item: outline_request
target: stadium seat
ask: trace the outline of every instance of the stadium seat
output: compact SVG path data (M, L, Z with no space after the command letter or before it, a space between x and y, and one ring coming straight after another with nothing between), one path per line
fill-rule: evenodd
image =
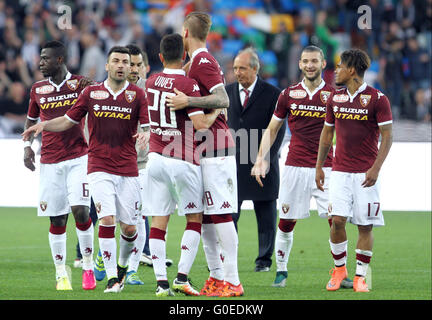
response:
M228 39L223 41L223 51L228 54L232 55L236 55L243 47L244 45L243 41L239 40L232 39Z

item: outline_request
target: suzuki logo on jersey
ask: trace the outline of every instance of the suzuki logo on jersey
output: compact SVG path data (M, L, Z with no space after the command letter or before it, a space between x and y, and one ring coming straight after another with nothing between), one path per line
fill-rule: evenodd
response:
M335 118L345 120L359 120L361 121L368 120L368 109L364 109L350 108L343 107L333 106L333 110Z
M78 95L78 93L70 93L72 94L54 96L45 98L46 97L41 97L39 101L40 101L40 108L45 110L46 109L50 109L62 107L66 106L70 106L74 105L77 99Z
M323 106L304 105L302 104L297 106L296 104L291 104L291 114L294 116L310 117L319 118L324 118L325 116L326 108ZM292 106L295 105L294 107Z
M211 63L207 58L203 57L204 58L201 58L198 64L199 65L202 63Z
M125 120L130 120L132 111L132 108L123 107L115 106L107 106L105 105L101 106L97 104L93 106L94 111L94 115L99 118L113 118Z

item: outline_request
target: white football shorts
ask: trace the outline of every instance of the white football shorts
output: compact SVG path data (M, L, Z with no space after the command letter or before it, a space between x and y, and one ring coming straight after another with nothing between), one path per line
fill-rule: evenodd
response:
M48 164L41 163L40 168L40 178L39 199L38 216L60 216L71 212L71 206L76 206L80 205L90 207L90 201L89 188L87 178L87 155L64 161L58 163Z
M128 177L116 175L104 172L92 172L88 176L90 192L94 202L98 219L100 219L106 216L116 216L116 222L120 221L129 225L136 225L138 217L143 217L140 213L141 199L140 185L138 177Z
M224 214L237 212L238 203L237 184L237 175L236 160L235 156L222 156L224 157L205 158L201 159L200 162L204 187L204 201L205 207L204 214Z
M331 167L324 167L323 170L325 174L324 187L324 192L318 189L315 182L315 168L291 166L285 166L282 175L280 187L278 204L279 216L282 219L304 219L310 217L310 205L312 197L316 200L318 215L323 218L327 218L328 202L328 187L331 175Z
M174 213L177 205L178 209L178 215L183 216L187 214L194 214L203 212L204 208L203 201L203 185L200 167L179 159L166 157L152 151L149 155L149 160L146 166L148 171L147 193L149 202L149 208L151 216L167 216Z
M148 170L146 165L146 168L143 168L139 170L139 179L141 190L141 212L142 216L150 216L150 209L149 205L150 199L149 201L148 174Z
M351 218L351 223L357 225L363 225L384 226L384 218L381 210L379 193L380 187L380 182L379 178L374 186L365 188L361 185L365 178L366 173L352 173L333 171L329 187L329 215L336 215Z

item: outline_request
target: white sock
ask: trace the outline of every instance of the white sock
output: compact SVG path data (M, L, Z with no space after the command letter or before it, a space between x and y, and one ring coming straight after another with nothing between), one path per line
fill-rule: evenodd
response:
M83 270L92 270L93 268L93 254L94 248L93 250L94 236L94 228L92 223L90 223L90 225L87 230L81 230L78 228L76 228L76 231L83 261L83 267L82 265Z
M166 261L166 250L165 235L165 231L155 228L151 228L150 232L149 241L150 253L152 258L153 266L154 273L157 281L167 280Z
M290 252L292 248L293 244L293 239L294 231L288 232L284 232L278 228L277 228L275 244L275 251L277 271L287 271L287 265L289 260Z
M134 235L130 237L126 236L123 234L120 235L119 246L119 257L118 262L119 266L123 267L127 267L129 259L133 252L139 253L135 245L135 241L137 237L137 233L136 230Z
M210 277L220 280L224 280L224 276L223 263L221 257L222 252L217 234L215 225L211 223L202 223L202 235L203 248L210 273Z
M346 265L347 258L347 254L348 240L345 241L340 243L333 243L329 240L332 255L334 260L335 266L339 266Z
M224 280L236 286L240 284L238 272L238 266L237 262L238 254L238 237L233 220L228 222L218 223L214 224L218 235L224 258L223 264L224 272Z
M128 268L128 272L131 271L137 271L139 266L140 258L142 254L144 246L145 246L146 238L145 220L140 218L137 224L137 237L135 241L135 246L137 250L133 250L129 259Z
M116 226L114 225L107 226L99 225L99 246L102 256L108 280L115 277L118 277L117 270L117 245L115 237L115 230Z
M53 260L56 270L56 278L67 276L65 265L66 265L66 233L60 234L54 234L49 231L49 242L52 256Z
M183 274L188 275L195 259L199 247L201 236L200 232L201 230L201 223L188 223L183 235L181 242L181 254L178 266L178 272Z
M356 249L356 275L364 277L366 277L367 272L371 257L372 257L372 251L366 250Z

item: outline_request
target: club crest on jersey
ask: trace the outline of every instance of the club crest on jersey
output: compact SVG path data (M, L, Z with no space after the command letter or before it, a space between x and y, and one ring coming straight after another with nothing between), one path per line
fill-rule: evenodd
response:
M35 90L36 93L39 94L49 94L53 92L54 90L54 86L50 85L43 85L45 86L37 87Z
M107 91L101 90L90 91L90 98L98 100L103 100L108 98L109 97L109 93Z
M125 96L126 100L130 103L135 100L136 95L136 91L134 91L126 90L125 92Z
M69 89L75 91L78 87L78 79L74 79L72 80L68 80L66 83Z
M361 96L360 94L360 102L363 107L365 107L369 104L371 97L371 95L366 95L362 94Z
M328 100L329 96L330 96L331 92L327 91L321 91L320 93L320 97L321 101L325 104Z
M304 90L298 89L296 90L292 90L289 92L289 96L292 98L297 99L302 99L306 97L307 96L307 92Z
M40 207L42 211L45 211L47 208L47 202L45 201L41 201L40 203Z
M333 101L339 103L347 102L349 99L348 95L344 94L337 94L333 96Z

